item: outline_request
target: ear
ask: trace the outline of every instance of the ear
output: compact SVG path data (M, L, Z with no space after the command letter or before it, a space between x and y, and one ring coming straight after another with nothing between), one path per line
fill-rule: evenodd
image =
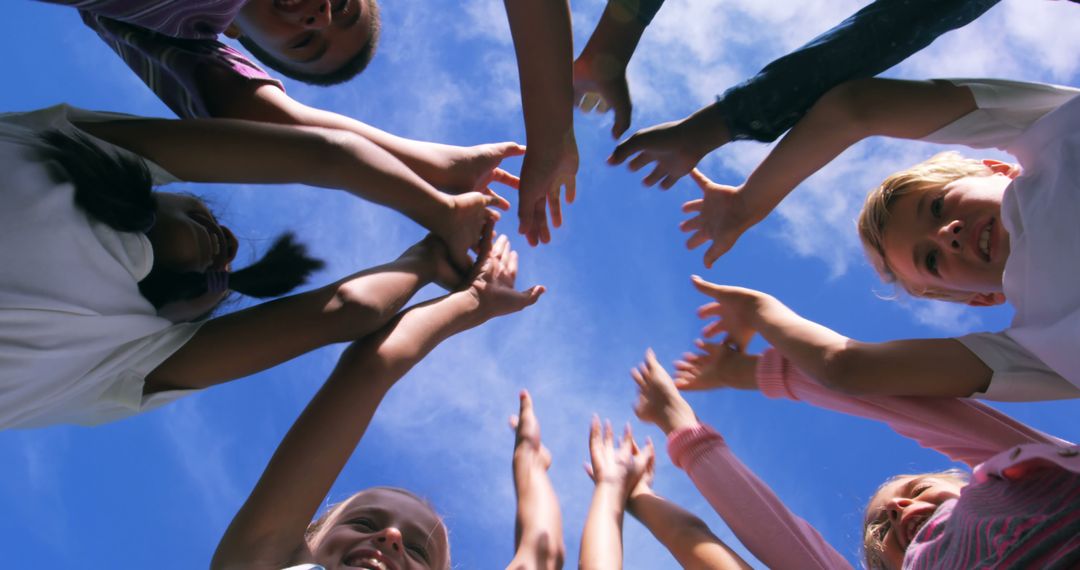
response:
M996 174L1001 174L1013 179L1020 175L1020 169L1019 165L1004 162L992 159L983 159L983 164Z
M231 39L239 39L243 35L240 29L234 23L230 23L230 24L224 31L225 36Z
M983 293L973 294L966 302L967 305L979 307L994 306L1002 304L1006 301L1005 295L999 292L997 293Z

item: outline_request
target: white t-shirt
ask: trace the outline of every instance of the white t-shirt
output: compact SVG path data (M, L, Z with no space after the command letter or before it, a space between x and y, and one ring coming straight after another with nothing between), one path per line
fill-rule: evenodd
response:
M923 139L932 142L967 145L975 148L998 147L1019 159L1023 173L1007 188L1002 205L1002 224L1009 234L1010 250L1003 277L1004 294L1016 311L1011 327L1004 332L971 334L958 339L995 371L984 398L1004 400L1036 400L1080 397L1080 258L1080 225L1076 218L1080 211L1080 105L1079 90L1067 87L996 80L947 80L971 89L979 109Z
M200 324L174 324L158 316L153 307L138 291L137 282L150 273L154 256L148 239L141 233L118 232L90 218L74 203L74 187L57 174L57 164L40 160L40 135L47 130L75 131L71 121L121 120L125 116L90 112L61 105L34 112L0 115L0 346L0 429L34 427L58 423L98 424L146 411L192 391L172 391L143 396L144 377L188 341ZM176 181L167 172L147 160L156 184ZM84 133L93 142L112 153L128 152Z

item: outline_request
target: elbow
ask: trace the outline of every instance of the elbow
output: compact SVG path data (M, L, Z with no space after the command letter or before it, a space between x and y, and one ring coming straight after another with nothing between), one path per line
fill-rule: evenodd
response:
M868 97L868 92L878 80L873 78L865 78L846 81L834 87L825 93L813 106L812 111L828 122L834 127L849 132L854 139L858 140L870 134L875 107Z
M329 334L328 342L347 342L356 340L377 330L387 323L396 313L399 307L394 304L389 304L379 299L366 288L354 283L346 283L337 287L330 302L326 305L325 310L328 322L324 330Z
M831 352L826 356L822 374L817 380L821 384L828 389L848 395L860 395L863 377L862 371L864 358L861 349L857 346L847 346Z

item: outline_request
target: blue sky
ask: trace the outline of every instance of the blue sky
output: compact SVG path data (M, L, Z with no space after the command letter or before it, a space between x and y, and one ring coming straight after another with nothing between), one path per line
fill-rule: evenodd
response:
M533 391L547 444L555 456L551 475L562 500L569 557L573 560L592 487L582 470L589 418L594 411L619 423L632 418L633 386L626 373L651 345L668 364L691 345L701 326L693 311L704 300L689 287L689 275L766 290L814 320L864 340L947 335L1006 327L1010 311L878 298L884 289L860 256L852 222L864 192L886 174L938 151L929 145L869 141L851 150L801 188L762 224L753 229L709 272L700 265L700 253L684 250L679 206L698 192L688 179L666 193L642 187L636 174L603 163L612 146L609 117L576 116L581 159L577 202L564 210L567 222L549 245L534 249L512 235L522 255L521 284L543 283L550 291L534 308L447 341L393 390L329 498L335 501L372 484L402 485L430 498L448 520L456 568L497 568L512 556L513 494L509 465L512 438L506 424L520 386ZM96 428L63 427L0 433L0 541L3 566L184 569L206 567L218 539L285 431L329 372L342 347L328 347L257 376L208 391L143 416ZM496 0L414 0L384 3L381 50L367 72L347 85L324 90L286 82L292 96L306 103L348 114L401 135L457 144L523 139L515 64L502 4ZM734 451L840 551L856 560L862 506L873 489L891 474L943 468L948 462L875 424L749 393L713 392L688 397L701 417L724 433ZM685 116L725 89L859 8L859 1L669 0L640 45L629 72L635 107L632 130ZM170 113L69 9L19 1L0 24L7 53L0 111L29 110L65 101L86 108L168 117ZM298 187L186 187L208 199L245 244L241 256L260 251L277 232L290 228L330 263L313 281L316 286L393 258L424 233L404 217L337 193ZM1077 85L1080 38L1074 31L1080 8L1062 1L1005 0L972 26L952 34L889 73L906 78L990 76ZM685 476L662 455L655 483L660 493L701 515L718 535L746 554ZM1004 410L1049 433L1077 441L1076 402L1000 406ZM719 183L739 183L768 148L756 143L737 143L708 156L701 168ZM626 522L626 568L673 568L674 562L637 522ZM603 0L574 2L575 46L583 46L603 7ZM659 439L660 431L635 423L637 433Z

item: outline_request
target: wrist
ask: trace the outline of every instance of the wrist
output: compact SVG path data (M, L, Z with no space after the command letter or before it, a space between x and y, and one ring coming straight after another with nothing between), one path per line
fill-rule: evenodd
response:
M695 414L691 411L686 411L672 410L658 425L666 435L685 429L696 427L699 423Z
M726 121L718 105L714 104L700 109L683 119L682 123L687 139L695 146L702 156L731 141L731 135Z
M579 60L584 60L593 64L605 64L620 67L625 70L646 28L625 7L617 3L609 2L602 15L592 35L579 56Z

